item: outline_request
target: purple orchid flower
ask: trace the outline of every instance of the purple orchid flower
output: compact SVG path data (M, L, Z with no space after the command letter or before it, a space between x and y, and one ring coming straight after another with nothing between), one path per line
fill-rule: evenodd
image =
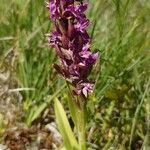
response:
M73 92L77 95L81 95L85 97L86 98L91 91L92 93L94 84L90 81L89 82L88 77L98 57L98 53L92 53L90 50L90 44L91 40L90 37L87 32L86 29L89 25L89 21L84 13L86 11L88 4L83 2L84 1L80 2L77 0L50 0L47 4L47 8L49 9L50 15L51 20L54 22L55 27L55 31L53 31L48 35L49 39L49 44L55 49L57 54L60 59L60 64L54 64L54 67L59 74L60 74L69 82L74 86L74 88Z

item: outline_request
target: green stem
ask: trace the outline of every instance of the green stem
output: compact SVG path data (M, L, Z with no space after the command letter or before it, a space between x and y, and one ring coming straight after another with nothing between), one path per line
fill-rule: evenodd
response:
M79 99L80 104L80 108L78 108L77 115L78 120L77 123L78 137L79 144L80 146L80 150L86 150L86 128L85 113L86 111L85 110L86 106L85 108L85 102L81 100L83 99Z
M72 95L71 89L68 83L67 84L69 90L69 94L71 98L68 98L68 104L71 115L72 118L74 123L77 130L78 135L79 149L80 150L86 150L86 118L85 120L86 116L86 106L85 99L81 98L83 97L78 97L76 102L76 99L73 94Z

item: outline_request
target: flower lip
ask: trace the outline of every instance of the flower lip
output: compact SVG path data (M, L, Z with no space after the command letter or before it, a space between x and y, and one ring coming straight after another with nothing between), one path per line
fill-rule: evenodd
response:
M80 95L81 95L87 98L88 94L88 93L92 93L93 91L94 84L90 82L86 81L82 81L84 80L80 81L77 85L75 92L75 94Z

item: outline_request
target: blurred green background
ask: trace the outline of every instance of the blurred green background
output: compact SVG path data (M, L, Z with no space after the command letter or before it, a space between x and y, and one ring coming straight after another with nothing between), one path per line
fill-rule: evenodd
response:
M90 96L87 107L88 109L88 123L87 132L94 125L94 130L92 134L92 143L98 147L108 150L109 148L124 149L128 149L129 144L134 149L138 149L141 145L145 148L150 148L150 84L150 0L90 0L87 15L91 22L91 24L88 31L92 39L92 43L91 47L92 51L100 51L100 58L97 62L90 77L93 80L95 80L95 87L94 94ZM16 88L22 88L21 93L23 97L23 110L24 114L21 121L30 126L41 114L47 107L53 107L52 101L54 97L60 97L65 105L67 96L65 83L62 78L58 76L52 67L57 58L53 49L49 48L47 39L45 34L50 32L53 26L49 18L49 13L45 6L45 0L0 0L0 63L7 59L6 68L9 69L13 66L16 69L13 69L17 83Z

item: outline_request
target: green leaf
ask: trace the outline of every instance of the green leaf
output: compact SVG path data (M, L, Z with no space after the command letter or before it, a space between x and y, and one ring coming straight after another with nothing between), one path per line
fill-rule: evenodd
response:
M69 96L67 99L70 112L72 118L75 125L77 125L77 112L76 114L77 108L75 102L73 100L73 98L72 100Z
M62 147L58 150L68 150L64 147Z
M77 113L76 113L78 108L77 104L76 104L74 99L73 98L73 97L70 86L67 82L67 86L69 90L69 94L68 92L69 96L67 96L67 99L68 105L72 119L75 125L76 127L77 125Z
M70 126L65 112L62 105L56 97L55 101L54 106L56 118L56 121L59 129L62 135L64 142L64 144L67 150L78 150L79 145L78 147L78 145L75 137Z

